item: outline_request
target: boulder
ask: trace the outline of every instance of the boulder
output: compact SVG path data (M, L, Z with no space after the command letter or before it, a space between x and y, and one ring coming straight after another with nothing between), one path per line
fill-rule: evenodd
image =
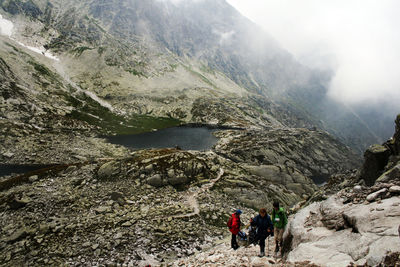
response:
M34 175L29 177L29 182L34 183L32 182L36 182L39 178L38 175Z
M119 173L120 169L120 165L118 162L114 161L110 161L102 165L99 169L97 173L98 173L99 178L104 179L110 178L111 177Z
M10 208L15 210L18 209L25 207L30 201L31 203L31 199L27 197L19 198L15 197L15 198L8 202L8 204Z
M384 188L380 190L372 193L368 195L366 199L368 200L366 201L372 202L381 195L387 192L389 190L386 188Z
M149 178L148 178L146 182L150 185L156 187L161 187L165 185L165 183L162 178L160 174L155 174L157 175L154 175Z
M400 192L400 186L392 186L389 188L389 192L396 194L399 194Z
M400 164L399 164L395 166L394 167L387 171L379 177L376 181L379 182L388 182L393 180L400 179Z
M112 200L120 204L121 205L125 205L126 203L125 199L123 194L119 192L112 192L110 195L111 200Z
M370 186L374 185L374 184L377 179L382 173L389 160L390 154L390 149L384 146L380 145L373 145L367 149L364 154L364 163L361 172L361 178L365 181L366 185Z
M172 185L180 185L187 184L189 182L189 178L188 180L187 176L182 175L178 176L168 177L168 183Z

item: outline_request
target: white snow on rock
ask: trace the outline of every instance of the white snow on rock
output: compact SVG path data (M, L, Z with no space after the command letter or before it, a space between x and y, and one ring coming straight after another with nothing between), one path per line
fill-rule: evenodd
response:
M8 20L3 18L1 14L0 17L0 34L8 37L16 42L20 45L32 51L43 55L46 57L59 62L59 58L49 52L47 52L45 48L43 46L39 47L34 47L26 45L21 42L18 41L11 37L13 33L13 30L14 26L12 22Z
M0 34L3 35L10 37L11 37L13 30L13 23L10 21L3 18L1 14L0 16Z
M47 52L45 48L43 46L39 47L36 47L28 46L18 41L16 41L18 44L34 52L44 55L46 57L56 61L59 61L59 58L49 52Z

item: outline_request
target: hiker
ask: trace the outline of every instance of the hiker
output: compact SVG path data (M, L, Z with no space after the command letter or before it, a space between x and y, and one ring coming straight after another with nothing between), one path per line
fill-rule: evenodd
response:
M252 227L257 227L257 231L256 238L259 242L260 248L260 252L259 256L261 257L265 256L265 239L271 234L273 230L273 226L270 217L267 213L266 209L262 207L259 211L259 215L249 221Z
M239 246L236 239L241 227L240 214L243 212L239 209L237 209L231 216L227 224L231 233L232 233L231 243L231 247L235 250L239 248Z
M282 248L282 241L284 231L288 221L287 218L284 208L279 206L279 202L275 201L273 204L273 206L272 219L274 227L275 248L275 253L279 252L280 248ZM282 249L281 252L282 254Z

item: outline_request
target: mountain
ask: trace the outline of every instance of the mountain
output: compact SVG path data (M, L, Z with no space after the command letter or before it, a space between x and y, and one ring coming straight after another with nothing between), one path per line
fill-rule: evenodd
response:
M10 174L0 178L0 265L129 265L162 264L206 250L226 235L226 221L233 210L241 207L245 222L261 207L271 208L274 199L287 208L324 197L316 183L322 184L330 177L341 177L338 173L358 174L351 170L361 165L361 157L342 142L360 148L376 139L357 112L324 97L330 73L318 73L299 64L270 37L222 0L175 1L147 0L90 1L0 0L0 24L14 25L12 33L2 31L0 42L0 167L40 164L40 169L19 175ZM190 151L174 148L131 150L108 142L104 136L147 132L184 124L197 125L217 128L214 134L219 140L210 151ZM368 183L374 182L382 164L365 164L370 167L362 173ZM374 146L368 154L368 159L388 155L389 148ZM343 187L349 178L332 186Z
M259 110L257 116L262 117L264 113L278 118L279 114L267 114L265 105L279 106L293 118L288 126L315 127L328 131L360 153L369 145L379 141L379 136L354 111L340 103L335 102L326 96L326 89L332 74L315 71L300 64L286 51L280 48L276 41L223 0L179 1L141 0L106 1L17 1L0 1L3 9L14 22L18 30L15 36L26 43L43 46L62 58L62 71L81 87L95 93L126 114L148 114L198 123L199 118L193 116L192 108L196 109L196 100L199 96L224 99L227 95L239 98L249 110ZM257 103L247 100L250 95ZM265 125L262 118L258 124Z

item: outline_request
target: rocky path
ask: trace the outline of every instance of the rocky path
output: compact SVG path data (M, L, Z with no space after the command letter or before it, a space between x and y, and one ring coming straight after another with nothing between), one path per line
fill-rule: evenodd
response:
M200 212L198 201L197 199L198 195L207 191L213 187L216 182L220 180L224 173L224 171L221 167L219 173L215 179L210 180L210 182L201 186L200 188L190 188L188 191L187 195L185 196L186 200L185 202L193 209L193 212L186 214L181 214L173 216L172 218L183 218L195 216L199 214Z
M189 258L178 260L174 262L169 266L218 266L250 266L254 267L259 266L259 267L266 266L297 266L294 264L290 265L282 262L281 258L274 257L274 252L273 237L270 238L268 247L268 239L266 242L266 257L258 257L259 251L259 246L252 245L248 247L242 245L238 250L234 250L229 247L230 241L228 237L220 244L207 251L202 252ZM304 266L307 266L306 262Z

